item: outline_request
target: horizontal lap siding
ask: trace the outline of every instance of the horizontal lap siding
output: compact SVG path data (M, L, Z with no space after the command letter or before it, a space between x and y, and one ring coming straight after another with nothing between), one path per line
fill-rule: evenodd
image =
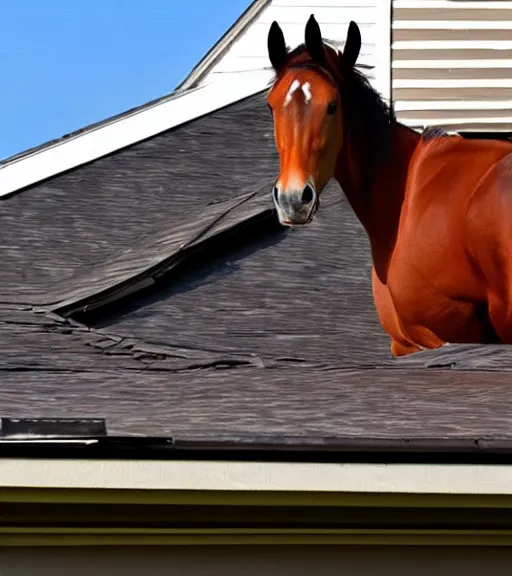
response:
M512 1L408 0L394 0L392 15L392 97L399 120L419 130L425 126L437 126L456 131L512 131Z
M390 94L389 51L390 0L274 0L258 17L233 44L213 67L202 82L209 83L227 79L236 82L243 82L247 75L253 76L259 74L265 79L272 77L267 51L267 35L272 21L276 20L282 28L288 45L293 48L304 41L304 28L310 14L314 14L321 27L323 36L342 47L347 33L349 22L354 19L360 27L362 36L362 47L359 62L375 67L367 72L372 83L388 98ZM388 6L388 12L382 9Z

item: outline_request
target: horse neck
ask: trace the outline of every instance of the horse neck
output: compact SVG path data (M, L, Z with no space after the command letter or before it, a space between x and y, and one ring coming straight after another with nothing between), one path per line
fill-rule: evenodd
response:
M393 120L388 137L388 148L385 158L376 165L368 176L368 164L364 164L365 156L364 146L340 154L335 172L335 176L357 217L365 229L370 241L373 263L377 274L382 282L386 281L389 264L395 245L400 217L404 199L410 162L421 136L407 127ZM373 136L379 139L379 134Z

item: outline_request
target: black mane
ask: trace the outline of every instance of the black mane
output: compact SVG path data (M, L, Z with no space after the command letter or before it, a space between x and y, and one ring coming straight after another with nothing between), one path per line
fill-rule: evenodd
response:
M441 138L446 137L452 136L453 135L442 128L437 126L429 126L424 129L422 135L422 139L426 141L436 140Z

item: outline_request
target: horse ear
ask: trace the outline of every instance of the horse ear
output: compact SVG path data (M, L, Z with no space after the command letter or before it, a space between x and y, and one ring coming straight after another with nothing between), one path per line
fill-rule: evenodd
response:
M358 25L353 21L351 21L348 28L347 37L341 60L342 60L343 66L348 69L352 69L356 62L360 52L361 46L361 34Z
M283 33L280 27L276 21L273 21L268 34L267 43L269 59L275 71L278 72L285 62L287 54L287 50Z
M325 57L325 53L322 38L320 27L313 14L311 14L305 28L305 43L308 51L314 60L322 62Z

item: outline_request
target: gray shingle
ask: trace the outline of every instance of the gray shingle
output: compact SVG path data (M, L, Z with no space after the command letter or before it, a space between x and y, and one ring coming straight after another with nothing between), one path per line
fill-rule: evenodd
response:
M271 187L278 165L273 142L271 119L259 95L46 182L1 202L0 226L3 255L0 295L0 369L2 373L0 400L3 416L106 416L110 433L174 436L186 440L220 436L233 439L288 436L309 439L354 437L399 438L511 438L509 372L512 368L512 347L455 346L397 361L391 358L388 339L377 321L371 294L368 241L336 184L329 186L314 224L302 230L288 231L267 224L237 229L228 242L158 278L151 266L173 256L181 244L194 238L214 214L246 193L256 193L249 203L226 214L215 226L229 228L257 214L269 214ZM53 302L79 303L103 290L114 276L130 284L143 273L159 281L117 306L107 305L92 316L79 317L91 326L34 311L33 306Z

